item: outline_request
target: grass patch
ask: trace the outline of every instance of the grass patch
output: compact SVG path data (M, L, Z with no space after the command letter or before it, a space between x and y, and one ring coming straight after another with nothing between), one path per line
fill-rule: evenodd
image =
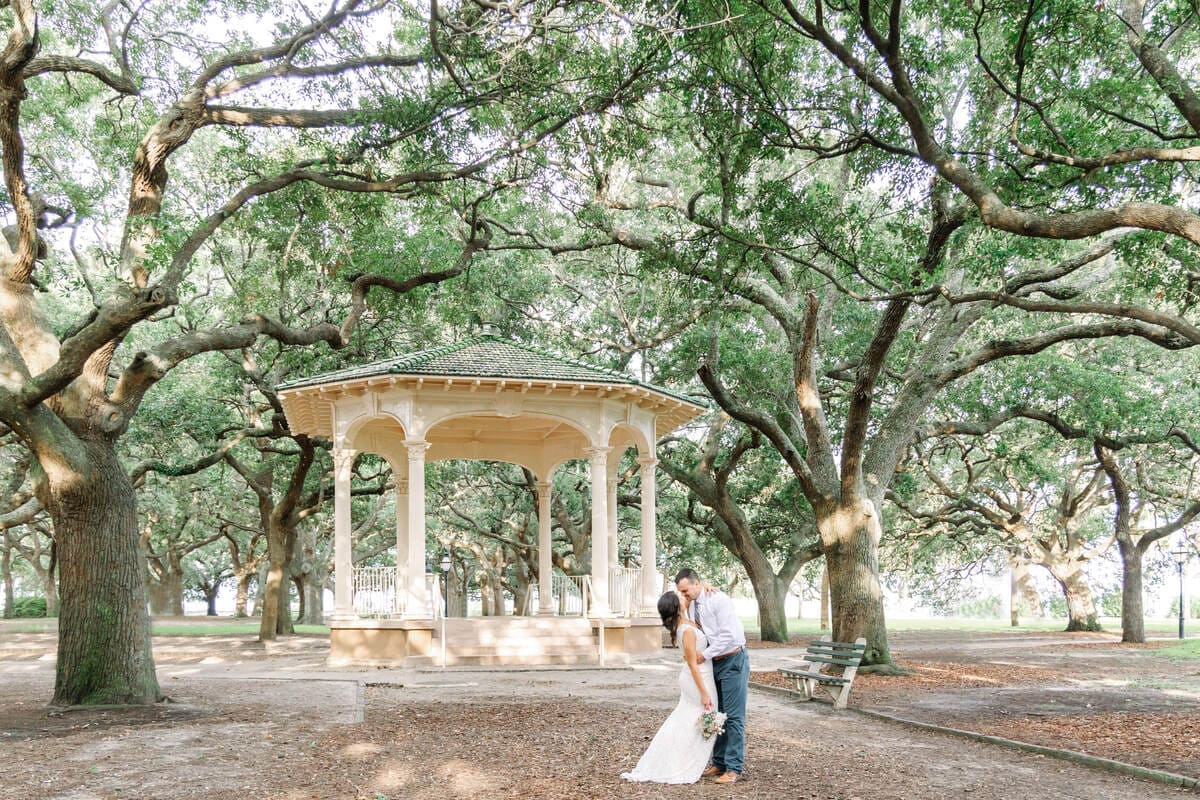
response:
M1185 639L1174 645L1156 649L1153 651L1155 655L1164 655L1175 660L1196 659L1200 659L1200 639Z
M41 618L34 619L4 620L2 630L6 633L38 633L55 632L57 628L57 618Z
M888 632L928 632L947 631L993 633L1010 632L1016 634L1033 632L1066 633L1067 618L1040 618L1022 619L1019 627L1012 627L1008 619L926 618L910 618L890 617L886 620ZM830 631L821 629L816 618L788 619L788 636L806 636L828 638ZM1153 619L1145 621L1145 631L1148 636L1162 637L1174 636L1177 630L1173 622ZM1120 618L1100 618L1103 633L1119 634L1121 629ZM756 634L760 633L757 616L747 616L740 619L747 633Z

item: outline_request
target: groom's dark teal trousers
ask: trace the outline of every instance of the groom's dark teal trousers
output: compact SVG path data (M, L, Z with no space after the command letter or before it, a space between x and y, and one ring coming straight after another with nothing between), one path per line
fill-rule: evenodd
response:
M749 675L749 660L744 646L739 652L712 662L718 700L718 710L727 715L723 734L717 737L714 747L712 759L713 765L722 770L743 773L745 757L745 714Z

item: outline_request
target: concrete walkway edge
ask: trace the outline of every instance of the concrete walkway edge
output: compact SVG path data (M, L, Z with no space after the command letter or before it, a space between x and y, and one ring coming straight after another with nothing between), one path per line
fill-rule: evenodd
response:
M1200 792L1200 779L1169 772L1125 763L1076 751L1046 747L975 732L906 719L881 712L858 708L847 708L846 710L868 717L929 731L941 733L1047 756L1182 788ZM767 693L808 702L800 692L791 689L750 681L751 688Z

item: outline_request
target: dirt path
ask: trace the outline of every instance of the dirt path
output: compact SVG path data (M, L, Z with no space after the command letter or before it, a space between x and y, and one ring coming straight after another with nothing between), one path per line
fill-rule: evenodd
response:
M0 798L15 800L171 799L392 800L399 798L680 798L696 796L760 798L1004 798L1031 794L1059 798L1186 797L1194 794L1089 768L841 713L821 704L801 704L755 692L750 697L749 780L734 786L653 787L621 784L616 775L633 764L672 704L676 654L641 661L628 670L469 671L329 670L324 667L325 640L301 637L267 650L246 637L155 637L161 683L176 703L132 712L76 712L50 717L44 705L53 685L53 636L35 633L0 637ZM779 663L793 650L753 650L755 669Z

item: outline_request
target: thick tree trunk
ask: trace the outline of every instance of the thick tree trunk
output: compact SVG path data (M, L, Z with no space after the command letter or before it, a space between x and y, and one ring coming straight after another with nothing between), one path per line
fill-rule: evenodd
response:
M1010 622L1013 627L1019 626L1019 616L1042 616L1040 599L1031 574L1029 562L1021 558L1014 558L1011 553L1009 558L1010 568Z
M294 544L295 532L284 527L272 525L268 530L268 540L267 551L268 561L265 580L261 587L260 596L261 618L259 639L263 641L272 640L278 635L291 635L294 631L290 606L290 566Z
M493 616L500 617L505 616L505 601L503 587L499 581L496 581L493 591L492 597L493 603Z
M5 537L3 545L0 549L0 577L3 581L4 593L2 619L12 619L14 603L14 585L11 564L11 552L12 548Z
M758 607L759 614L760 636L763 641L784 642L788 641L788 633L786 613L786 601L788 584L778 579L776 575L769 573L762 575L751 574L750 579Z
M324 624L323 595L323 585L314 579L313 573L307 573L299 583L301 611L297 620L298 624L319 625Z
M828 630L830 626L831 605L830 596L830 589L829 572L827 566L823 566L821 574L820 593L819 630Z
M884 613L882 589L878 579L878 544L881 532L876 510L869 500L859 503L839 504L817 519L829 577L832 612L832 636L835 641L852 642L863 636L867 641L863 665L891 664Z
M61 597L56 682L53 702L58 705L156 702L162 698L154 669L134 489L110 442L83 440L92 469L86 473L65 476L39 487L39 498L53 521L57 546Z
M1101 627L1098 622L1097 615L1090 588L1081 570L1077 568L1069 572L1055 574L1063 589L1068 609L1068 621L1066 632L1090 631L1100 631Z
M1145 643L1143 576L1143 555L1141 550L1130 542L1117 540L1122 563L1122 642Z
M49 568L38 573L42 581L43 593L46 603L46 617L55 617L59 616L59 595L54 571Z
M218 594L218 590L216 586L211 593L205 592L206 606L206 616L213 617L218 616L216 606L216 602Z
M250 615L247 613L250 583L255 579L255 572L250 569L236 576L235 615L236 618L245 618Z
M451 617L467 617L467 604L466 587L458 570L452 568L449 574L450 578L449 607L446 616Z
M481 607L481 615L487 617L492 615L493 601L492 597L493 591L489 580L481 578L480 583Z
M298 599L297 621L303 621L307 612L306 606L305 579L305 575L292 575L291 582L294 586L296 590ZM291 597L281 599L286 603Z
M183 586L182 575L172 570L168 570L162 578L148 583L147 592L151 616L183 616Z

